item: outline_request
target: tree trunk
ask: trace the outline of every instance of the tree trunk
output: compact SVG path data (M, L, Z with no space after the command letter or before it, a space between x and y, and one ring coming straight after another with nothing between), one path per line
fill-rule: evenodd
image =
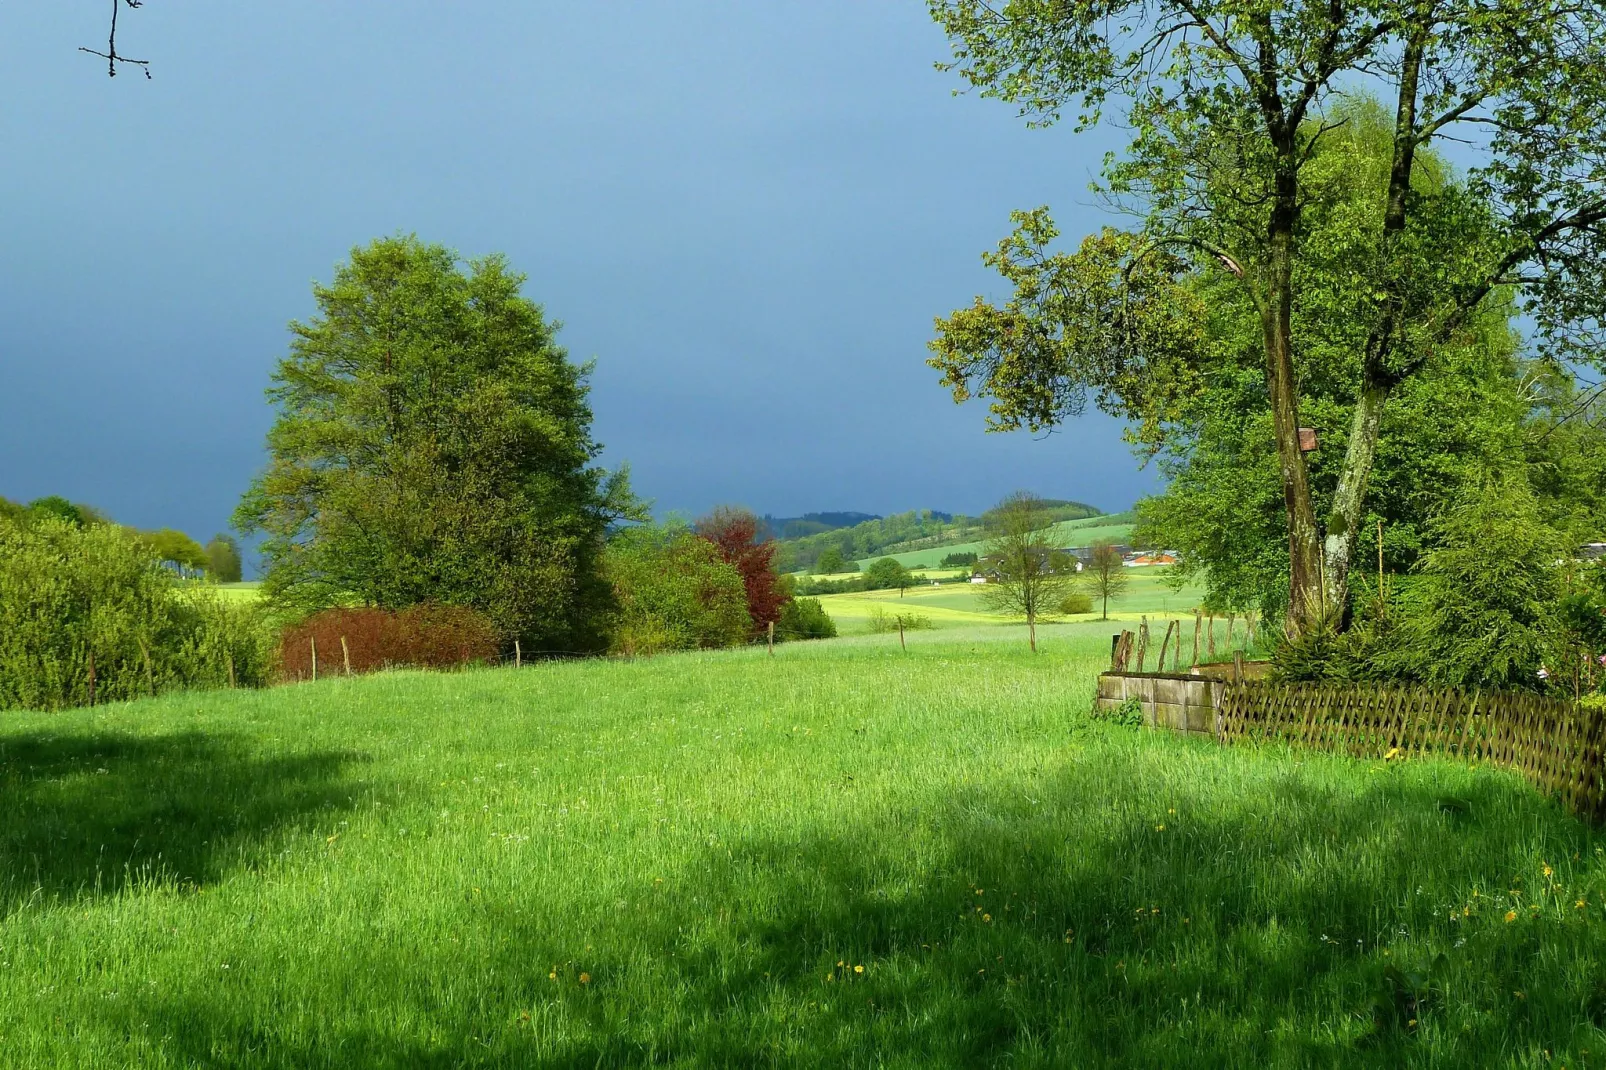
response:
M1027 620L1029 631L1029 638L1030 648L1034 655L1037 651L1037 647L1035 635L1035 615L1029 612L1027 614Z
M1409 191L1417 141L1417 99L1424 44L1420 32L1407 42L1402 57L1393 148L1377 267L1378 280L1384 295L1367 339L1362 364L1362 378L1353 415L1350 436L1324 540L1324 598L1348 619L1348 579L1364 514L1365 497L1375 461L1384 407L1397 380L1389 365L1404 312L1399 272L1393 258L1394 246L1406 227Z
M1292 350L1291 312L1293 239L1298 209L1297 172L1290 143L1286 160L1279 160L1268 237L1268 276L1262 314L1266 363L1265 374L1274 427L1289 538L1290 582L1287 620L1290 634L1296 636L1311 628L1323 612L1321 581L1321 542L1299 440L1299 402Z

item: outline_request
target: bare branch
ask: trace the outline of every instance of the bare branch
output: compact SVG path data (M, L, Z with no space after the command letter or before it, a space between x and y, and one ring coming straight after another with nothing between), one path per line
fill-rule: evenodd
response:
M119 54L116 48L117 20L119 3L125 3L131 8L140 8L145 0L113 0L107 51L103 52L82 46L78 50L107 60L109 77L115 77L117 73L117 65L121 63L136 65L141 69L147 79L151 78L148 60L130 58Z

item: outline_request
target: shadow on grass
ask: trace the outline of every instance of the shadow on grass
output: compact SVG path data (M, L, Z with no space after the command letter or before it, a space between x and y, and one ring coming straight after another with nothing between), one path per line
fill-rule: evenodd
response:
M465 948L441 958L434 946L358 945L333 969L350 977L395 976L390 1033L360 1006L326 1002L291 1022L265 1004L191 1002L141 1010L162 1018L175 1052L200 1065L327 1066L1205 1066L1598 1065L1606 1040L1600 1028L1606 945L1595 834L1508 778L1424 767L1359 776L1319 762L1266 773L1243 790L1162 772L1142 749L1111 746L1036 782L954 793L928 811L876 809L857 824L790 839L751 838L718 845L639 897L562 930L514 904L452 914ZM1571 909L1581 893L1593 910Z
M148 736L105 732L86 734L35 732L0 735L0 917L26 900L116 893L134 883L201 885L216 879L227 869L248 862L274 832L321 812L350 807L356 789L343 775L359 756L331 752L264 759L233 737L195 732Z

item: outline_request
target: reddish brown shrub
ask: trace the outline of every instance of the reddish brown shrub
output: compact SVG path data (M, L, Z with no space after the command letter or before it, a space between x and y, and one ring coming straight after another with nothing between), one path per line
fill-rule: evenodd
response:
M782 608L792 597L782 589L773 560L776 547L773 540L757 540L758 519L748 510L721 506L695 524L696 533L716 546L725 561L735 567L743 580L754 635L763 633L769 623L779 620Z
M491 620L475 610L456 606L422 605L396 611L373 608L338 608L322 611L286 630L282 638L281 665L285 677L302 680L311 677L313 647L316 643L319 675L343 673L348 653L351 673L369 672L392 666L412 666L438 669L494 660L500 650Z

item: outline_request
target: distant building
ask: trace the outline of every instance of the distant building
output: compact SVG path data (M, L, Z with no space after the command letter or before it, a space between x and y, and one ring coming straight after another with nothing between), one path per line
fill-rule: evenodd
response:
M1128 554L1123 559L1123 567L1147 567L1176 564L1179 560L1180 556L1176 550L1157 550Z

